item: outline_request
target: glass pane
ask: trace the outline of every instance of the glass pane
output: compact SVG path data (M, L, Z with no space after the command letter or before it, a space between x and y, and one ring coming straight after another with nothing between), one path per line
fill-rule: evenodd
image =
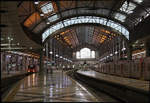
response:
M114 18L120 20L122 22L124 22L126 18L126 16L119 13L116 13Z
M91 58L95 58L95 51L92 51L91 56Z
M136 7L136 5L130 2L128 6L127 2L126 0L120 9L122 11L127 13L128 14L133 13L133 11Z
M54 15L48 18L49 22L52 22L58 19L58 16L56 15Z
M52 3L49 3L41 7L42 12L45 14L46 14L53 11L53 7Z
M81 56L81 58L90 58L90 52L91 52L89 48L84 48L80 50Z
M63 21L65 26L65 27L71 25L81 23L99 23L103 25L106 25L107 19L103 18L101 18L93 17L93 18L89 16L84 16L84 19L83 16L80 17L82 18L73 17L75 18L68 19ZM125 30L128 36L129 34L128 30L124 28L124 27L117 23L111 20L109 20L107 24L107 26L114 28L114 29L119 31L120 32L124 34L122 35L126 35L124 33ZM49 30L50 33L46 33L49 35L57 30L59 30L59 29L64 27L62 23L63 22L58 22L58 23L50 27ZM46 31L42 34L45 35L45 32L48 32ZM44 37L46 36L43 36L43 39L46 39Z

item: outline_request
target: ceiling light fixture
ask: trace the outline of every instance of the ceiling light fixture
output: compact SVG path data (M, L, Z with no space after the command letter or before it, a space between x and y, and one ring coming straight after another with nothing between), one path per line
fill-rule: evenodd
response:
M48 21L47 24L50 24Z
M48 53L53 54L52 50L51 52Z
M44 14L40 14L40 16L44 16Z
M40 3L37 1L33 3L36 4L36 5Z

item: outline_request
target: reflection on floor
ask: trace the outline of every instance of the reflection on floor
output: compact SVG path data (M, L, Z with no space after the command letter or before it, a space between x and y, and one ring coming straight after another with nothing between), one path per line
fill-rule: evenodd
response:
M61 71L56 71L52 74L44 74L39 75L38 73L34 74L31 75L25 78L22 82L20 86L21 87L16 90L16 94L14 97L11 101L16 102L94 102L98 100L89 92L82 86L76 82L71 79Z

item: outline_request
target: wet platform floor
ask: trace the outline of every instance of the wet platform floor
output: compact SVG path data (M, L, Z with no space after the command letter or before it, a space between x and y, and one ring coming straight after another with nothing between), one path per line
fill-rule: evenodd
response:
M5 98L6 101L19 102L102 102L106 102L115 101L111 98L106 101L105 100L106 96L102 97L104 96L98 97L102 99L101 100L96 98L95 96L84 87L80 84L72 79L63 72L61 71L54 71L53 74L41 74L35 73L26 77L22 80L19 82L18 86L15 87L12 94L11 92L6 100Z

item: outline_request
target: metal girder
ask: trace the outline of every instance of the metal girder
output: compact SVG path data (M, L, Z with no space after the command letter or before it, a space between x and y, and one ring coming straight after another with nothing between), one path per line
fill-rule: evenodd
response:
M22 23L24 23L34 12L29 13L24 7L22 4L21 6L25 11L25 13L26 11L28 15L29 14L23 21ZM31 22L33 23L32 20Z
M89 25L90 27L90 25L95 26L102 26L103 27L110 28L111 31L111 27L110 27L103 25L95 23L96 24L87 23L83 23L81 24L76 24L68 26L58 30L58 31L55 32L50 35L45 39L43 43L45 43L51 36L52 38L54 34L55 36L56 32L57 34L68 29L69 28L70 28L80 25L87 25L85 26ZM39 35L40 35L40 34L39 33Z
M78 1L75 2L75 7L77 8L78 4ZM76 8L76 13L78 16L78 11Z
M72 35L71 35L73 39L73 41L75 45L76 47L77 45L75 40L75 36L78 34L74 33L71 32ZM75 31L75 30L74 29L74 31Z
M121 0L117 0L113 3L112 7L109 12L108 18L111 18L112 14L114 9L120 1ZM107 22L108 22L108 21L107 20ZM106 22L106 24L107 24L107 23Z
M60 11L60 2L56 0L55 2L58 9L58 14L60 14L60 17L63 18L62 15ZM63 25L65 24L63 23L62 21Z
M98 48L103 44L97 45L92 44L82 43L84 44L78 43L81 45L75 45L77 46L72 49L75 50L73 49L78 48L78 46L82 46L83 48L83 46L92 45L93 46L94 45L94 48ZM74 26L69 27L65 28L61 31L57 32L58 35L59 33L60 32L67 30L69 28L75 29L74 28L76 27ZM51 37L49 36L44 43L48 41L47 40ZM73 35L75 35L75 34L70 33ZM76 26L78 26L79 24L77 25L76 23ZM51 35L54 36L56 34ZM80 24L81 25L82 25L84 24ZM96 24L95 26L97 26ZM87 25L87 24L86 23L86 25ZM104 35L105 35L105 34L104 33ZM76 36L77 36L78 35L76 35ZM73 40L74 40L74 39L73 38ZM69 45L68 44L68 46L69 46Z
M55 1L58 8L58 13L55 14L60 14L62 20L62 15L61 12L64 12L68 10L73 10L73 9L76 9L76 12L77 12L77 9L80 9L80 8L85 8L85 7L77 7L77 1L76 1L76 8L72 8L72 9L65 9L66 10L60 11L60 7L59 7L59 1ZM110 10L110 12L117 12L127 16L128 15L127 13L121 11L113 10L112 9L111 10L107 8L99 8L99 9L107 9L107 10ZM36 26L39 25L43 20L45 20L53 15L49 16L47 18L45 18L38 23L37 25L34 26L32 29L33 30ZM141 6L146 11L148 12L143 6L132 1L129 2L135 3L136 5ZM108 20L110 17L108 17ZM118 0L116 2L118 2ZM128 28L130 28L129 26ZM77 13L78 16L78 13ZM117 3L116 3L117 4ZM132 18L131 19L132 19ZM131 20L132 21L132 20ZM124 23L123 24L124 24Z
M33 4L34 7L36 12L38 12L40 15L40 12L38 8ZM45 20L43 18L42 16L42 20ZM31 29L31 31L32 31L32 30Z
M136 27L137 28L133 28L135 29L131 32L130 39L131 37L131 43L135 42L137 39L142 39L140 38L148 37L150 33L149 29L150 25L150 16L148 17L143 21L139 23Z
M77 9L87 9L87 7L75 7L77 8L66 9L62 11L59 11L55 14L61 14L59 12L63 13L64 12L71 10L76 10L77 12ZM111 11L116 12L117 12L124 15L127 15L127 13L121 11L113 10ZM97 14L93 13L92 15L87 15L87 14L85 15L90 16L101 15L102 17L105 15ZM107 9L105 10L110 10L110 9L102 7L97 8L100 9L105 9L103 10ZM42 22L44 21L41 20L38 24L33 27L32 30L38 25ZM50 17L54 15L51 15L49 16L48 17L43 19L44 20L45 20ZM111 18L112 19L114 19L125 25L125 24L114 18ZM66 18L60 18L59 21L61 21L65 19ZM76 16L80 16L82 14L77 13L79 14L76 14ZM53 23L52 23L47 26L49 26L53 25ZM109 19L111 19L109 18L105 16L105 18ZM58 21L57 19L56 21ZM83 15L84 15L84 14L83 13ZM71 16L72 16L72 15L71 14ZM54 22L55 24L55 21Z
M19 2L17 6L18 8L23 2L23 0Z
M105 16L96 15L92 14L91 15L87 15L83 14L85 15L73 15L69 17L64 18L64 20L74 17L81 16L92 16L103 17L107 19L109 18ZM127 28L130 32L131 29L127 27L129 26L124 24L120 21L118 20L111 18L113 19L109 19L120 24ZM41 34L47 29L51 26L53 25L47 25L42 31L37 34ZM58 20L60 21L55 22L55 24L61 21L63 20ZM53 24L54 26L54 23ZM93 25L94 25L94 24L93 23Z
M144 8L145 7L133 1L129 1L137 5L143 9L148 13L150 13Z

